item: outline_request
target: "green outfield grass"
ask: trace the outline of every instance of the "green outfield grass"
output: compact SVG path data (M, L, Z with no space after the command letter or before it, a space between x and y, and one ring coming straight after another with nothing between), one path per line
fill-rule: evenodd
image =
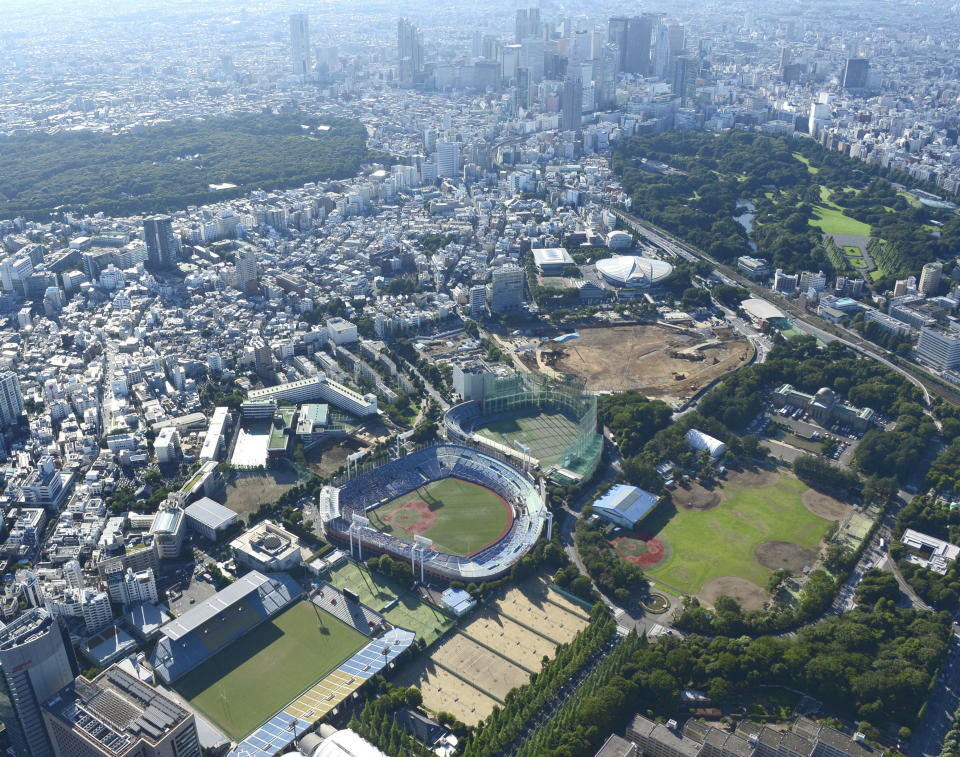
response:
M328 582L340 589L349 588L357 592L361 603L382 614L392 624L414 632L429 646L455 624L454 619L421 599L418 595L397 583L351 560L343 563L329 573Z
M771 571L755 560L754 550L760 543L768 541L789 542L816 551L831 522L808 511L801 502L801 495L808 488L795 478L782 474L778 483L769 487L751 489L725 484L722 488L724 502L707 511L679 509L665 502L637 528L658 537L669 545L668 558L662 563L646 570L650 576L695 595L711 580L729 576L744 578L763 588Z
M175 683L173 688L193 706L226 732L234 740L239 741L311 686L324 677L367 643L367 637L307 601L300 601L271 620L262 624L224 649ZM318 626L318 611L326 633Z
M355 591L358 595L360 602L378 613L388 604L406 592L407 588L379 573L372 572L365 566L351 560L347 560L329 572L327 580L338 589L349 588Z
M515 450L514 441L530 446L530 454L539 460L542 468L546 469L555 464L562 452L575 441L578 435L578 424L561 413L556 411L544 410L532 415L523 415L501 419L476 428L478 433Z
M432 482L393 500L368 513L373 524L384 532L410 541L418 528L418 520L405 518L403 525L391 524L388 519L408 513L403 507L409 502L425 501L437 519L433 526L419 533L433 541L436 548L445 553L463 556L475 553L498 539L508 527L511 517L507 504L496 494L487 488L451 477ZM409 520L409 528L405 527Z

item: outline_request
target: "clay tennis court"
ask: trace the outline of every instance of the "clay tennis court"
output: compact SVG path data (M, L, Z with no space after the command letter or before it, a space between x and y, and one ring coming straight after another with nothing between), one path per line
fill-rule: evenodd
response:
M540 671L543 656L554 657L558 643L569 643L588 622L587 612L536 578L506 592L505 596L444 641L428 656L412 660L397 678L398 685L420 687L426 707L434 712L447 711L465 723L473 724L488 716L494 706L502 706L502 701L512 687L528 684L530 671Z

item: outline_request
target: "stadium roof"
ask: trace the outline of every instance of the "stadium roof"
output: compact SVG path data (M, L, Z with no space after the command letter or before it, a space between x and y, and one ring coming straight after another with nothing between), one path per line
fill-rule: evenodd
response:
M186 515L208 527L215 530L225 527L237 519L237 514L232 510L216 502L208 497L202 497L185 509Z
M756 319L765 321L776 318L786 318L786 314L774 305L763 299L755 298L751 298L741 301L741 307L747 314Z
M275 574L268 576L257 571L252 571L162 627L161 633L174 641L190 633L252 593L260 591L263 603L270 615L281 608L290 600L290 596L300 593L300 589L290 588L294 583L287 575Z
M551 265L570 265L574 263L573 259L564 248L536 248L532 250L536 266Z
M614 515L617 521L635 523L647 515L656 505L658 501L658 496L637 487L625 485L615 485L592 505L593 509L603 516Z
M656 259L638 256L624 255L599 260L596 264L597 270L607 281L617 286L636 288L637 287L648 287L661 282L672 273L673 267L670 263Z

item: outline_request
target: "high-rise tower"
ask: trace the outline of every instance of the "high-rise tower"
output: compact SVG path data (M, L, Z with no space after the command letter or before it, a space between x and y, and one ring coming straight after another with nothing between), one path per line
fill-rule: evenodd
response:
M177 257L177 251L172 224L172 217L165 215L156 215L144 219L144 236L147 247L148 260L154 268L165 268L170 266Z
M44 609L36 608L29 611L0 631L0 718L5 723L15 753L20 757L53 757L54 752L45 727L40 705L79 676L79 669L68 634L60 619L52 617Z
M292 61L294 74L304 80L311 76L311 63L309 33L309 21L307 15L303 13L291 14L289 21L290 27L290 40Z

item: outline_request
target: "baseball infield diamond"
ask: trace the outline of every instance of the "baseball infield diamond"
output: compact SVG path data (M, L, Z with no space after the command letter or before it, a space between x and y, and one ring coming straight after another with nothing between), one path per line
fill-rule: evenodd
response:
M498 540L507 533L513 521L512 509L500 496L485 487L453 477L449 477L428 484L388 502L370 512L371 522L384 532L410 541L416 535L422 535L432 540L438 550L452 555L468 556L476 553Z
M632 564L644 568L654 566L663 560L666 552L664 544L658 539L648 534L640 533L633 533L610 541L611 546L626 560Z

